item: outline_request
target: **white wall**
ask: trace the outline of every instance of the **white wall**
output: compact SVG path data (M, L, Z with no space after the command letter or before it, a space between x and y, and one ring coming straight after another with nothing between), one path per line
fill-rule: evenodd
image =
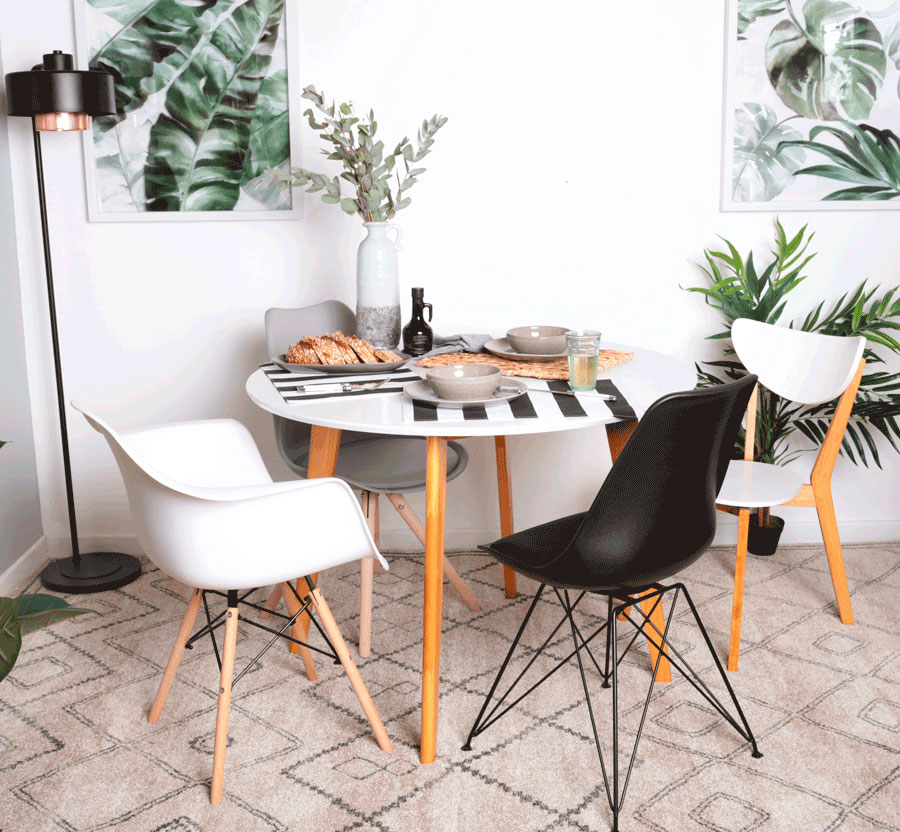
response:
M510 325L535 321L599 327L608 339L645 345L691 360L712 353L702 337L715 330L715 316L679 287L698 281L693 263L718 234L762 248L771 233L771 214L723 214L718 210L722 127L724 4L647 0L638 12L632 4L378 0L292 2L301 43L302 81L376 109L388 145L436 110L449 116L408 210L401 214L405 248L400 257L404 296L411 285L425 285L439 331L503 331ZM86 221L83 162L77 137L48 136L45 155L68 395L99 409L120 425L229 414L249 424L278 477L287 474L276 458L269 418L245 399L243 380L264 356L262 313L269 305L303 305L334 296L353 304L354 257L361 232L358 220L307 196L304 221L219 223L90 224ZM64 503L54 421L29 125L19 120L9 125L29 349L45 528L54 537L65 535ZM512 447L517 526L523 527L584 506L609 464L602 431L514 441ZM796 292L796 308L849 287L864 277L897 282L897 213L821 213L783 216L790 228L811 221L821 253L806 285ZM80 523L88 535L117 537L129 532L125 500L110 454L85 424L73 417L72 440ZM885 452L886 470L877 473L839 462L836 499L846 539L900 538L900 503L893 495L900 471L896 457ZM5 69L29 68L46 49L74 49L71 9L65 0L33 0L0 8ZM498 530L492 461L487 440L470 440L470 469L449 488L448 544L489 540ZM788 534L794 539L816 539L814 516L793 510ZM392 513L384 512L387 544L414 544ZM315 139L304 125L302 140L307 163L322 165Z
M11 191L9 156L6 131L0 130L0 264L0 377L0 441L9 442L0 451L0 575L36 543L42 534L41 517L26 368L23 322L16 242L15 208ZM4 70L0 60L0 76Z

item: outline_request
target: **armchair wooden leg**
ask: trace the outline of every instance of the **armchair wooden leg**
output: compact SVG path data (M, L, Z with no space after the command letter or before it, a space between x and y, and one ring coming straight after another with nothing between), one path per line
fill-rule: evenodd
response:
M511 480L507 445L505 436L495 436L495 447L501 529L501 535L505 537L512 534L514 526L511 487ZM516 573L504 565L504 579L505 597L509 599L515 599L517 595Z
M854 621L849 589L844 565L833 500L830 485L820 486L812 485L818 517L829 564L833 586L841 620L845 625L852 625Z
M412 509L403 494L387 494L388 499L421 543L425 547L425 529L420 519ZM444 574L469 609L473 612L480 612L481 608L465 582L454 568L445 555L443 562L443 568Z
M313 603L321 621L322 625L338 656L357 697L369 722L379 746L383 751L392 752L392 746L379 715L356 666L351 657L349 651L329 608L317 587L312 592ZM308 592L308 586L305 581L301 581L302 587L301 592Z
M260 618L267 618L271 617L271 612L276 609L282 598L282 586L278 583L273 589L264 605L267 611L258 613Z
M217 712L210 801L214 806L221 803L223 789L225 760L228 734L228 725L236 646L238 618L238 607L229 607L226 613L225 631Z
M730 672L737 672L740 648L740 639L742 616L748 540L750 509L741 509L739 512L738 533L733 602L730 642L727 667Z
M361 567L360 598L360 618L358 651L361 658L369 657L371 650L371 632L374 570L375 558L364 558L360 561ZM363 506L370 532L375 540L376 548L380 548L379 509L379 494L366 491L363 496Z
M202 598L202 591L196 588L192 594L182 621L166 667L155 699L148 715L148 721L154 724L158 720L174 680L178 668L197 616Z
M665 630L665 621L661 597L658 604L656 598L641 599L641 607L645 615L649 616L651 621L659 632L651 631L657 639L661 641L661 635ZM663 645L663 656L660 661L656 678L656 682L665 683L671 682L671 670L667 655L667 647ZM650 655L651 667L655 667L659 651L651 641L648 645Z
M309 681L317 681L317 673L314 666L311 652L308 647L297 645L291 643L291 652L299 652ZM300 605L290 588L286 586L283 589L283 597L286 603L289 614L293 617L300 610ZM303 633L300 619L292 626L292 637L299 640L306 640L306 634Z

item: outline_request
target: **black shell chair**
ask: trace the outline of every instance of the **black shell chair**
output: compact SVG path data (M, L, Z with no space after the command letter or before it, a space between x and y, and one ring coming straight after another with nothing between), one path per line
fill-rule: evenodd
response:
M750 728L686 587L682 583L660 584L697 560L711 544L716 528L715 498L724 478L746 406L757 379L753 375L732 383L668 395L656 401L643 416L588 510L513 534L484 547L506 566L541 584L472 728L463 750L471 750L471 741L571 659L577 658L613 821L613 830L618 830L618 818L636 755L650 699L663 655L681 673L716 711L751 745L754 757L761 756ZM649 640L655 665L627 773L620 790L617 697L617 667L641 634ZM668 634L678 599L683 593L738 715L734 718L673 645ZM548 586L564 610L563 618L506 692L488 709L510 661L536 607ZM610 785L584 670L583 652L598 671L605 689L612 685L612 781ZM511 694L563 624L569 623L575 648L543 678L517 697ZM607 597L606 621L585 639L572 614L588 593ZM617 621L620 617L636 633L621 655L617 642ZM591 652L589 643L606 631L606 652L603 670ZM672 602L662 629L650 620L665 596L671 593ZM641 594L643 610L630 598Z

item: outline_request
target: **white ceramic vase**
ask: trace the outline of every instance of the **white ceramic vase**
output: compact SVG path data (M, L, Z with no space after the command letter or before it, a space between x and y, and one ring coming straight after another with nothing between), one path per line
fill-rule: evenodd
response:
M357 257L357 334L377 349L394 349L399 343L401 331L401 320L399 290L399 276L397 251L400 247L401 230L397 224L385 222L366 222L362 224L368 233L359 246ZM388 232L392 229L396 231L396 239L392 239Z

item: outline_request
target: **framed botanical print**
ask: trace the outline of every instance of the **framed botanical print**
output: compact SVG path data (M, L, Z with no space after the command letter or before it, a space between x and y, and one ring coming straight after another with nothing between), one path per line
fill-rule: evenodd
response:
M900 0L728 0L725 136L722 207L727 210L866 210L900 208Z
M89 219L95 221L226 220L283 219L301 216L301 195L282 183L293 162L299 164L297 107L290 106L294 97L299 105L297 46L288 6L296 0L74 0L79 66L108 71L114 76L118 115L97 118L84 137Z

